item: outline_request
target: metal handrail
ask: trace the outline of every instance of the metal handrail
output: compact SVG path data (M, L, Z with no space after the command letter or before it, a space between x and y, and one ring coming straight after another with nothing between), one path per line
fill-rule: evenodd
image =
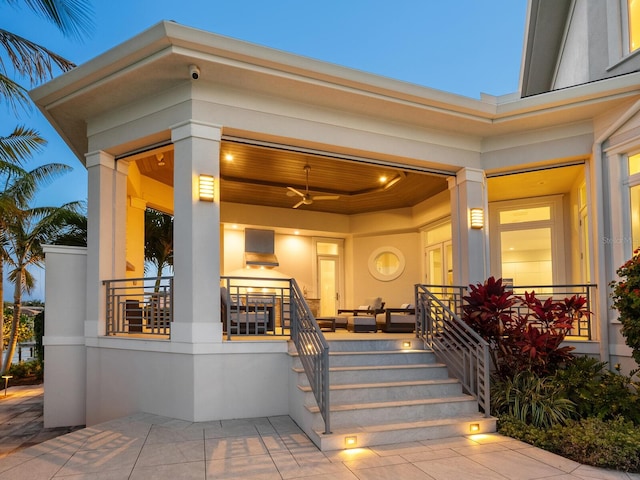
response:
M280 336L289 336L291 309L291 286L289 278L222 276L220 286L221 286L222 318L225 333L228 340L235 336L261 335Z
M592 302L596 296L593 291L597 288L597 284L562 284L560 285L506 285L516 295L522 295L526 292L535 291L537 296L541 298L552 297L557 301L575 295L586 297L586 311L594 312ZM427 289L462 319L463 311L464 297L468 295L468 288L463 286L421 285ZM589 341L593 339L591 315L585 315L575 319L571 330L566 334L573 340ZM527 305L516 305L511 308L519 313L526 314L528 309Z
M461 382L465 391L475 397L486 417L490 416L490 367L489 344L466 324L451 308L423 285L416 285L415 291L417 334L428 345L432 348L437 358L448 366L450 372Z
M106 297L106 335L130 334L169 337L171 323L173 319L173 277L168 275L163 277L114 279L104 281Z
M291 279L291 300L291 338L296 348L318 405L325 427L325 434L331 434L330 425L329 368L329 346L308 305L295 279Z
M560 300L575 295L586 297L586 310L593 313L592 303L592 299L597 297L591 292L597 288L597 284L564 284L562 285L527 285L507 286L516 295L524 295L525 292L530 292L535 291L537 296L542 298L551 297L555 300ZM592 332L591 314L575 317L573 326L566 336L573 337L590 341L593 337ZM516 306L512 307L520 313L520 310L526 309L526 306Z

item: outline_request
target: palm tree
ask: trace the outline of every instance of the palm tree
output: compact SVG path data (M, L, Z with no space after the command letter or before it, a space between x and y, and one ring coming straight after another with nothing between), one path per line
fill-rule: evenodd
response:
M0 61L0 98L4 98L15 110L17 105L29 105L29 100L26 89L13 80L8 75L7 68L10 64L14 72L20 77L27 77L33 85L51 78L56 67L62 71L67 71L76 66L72 62L40 45L6 30L0 28L0 47L5 51L3 56L8 62ZM91 9L88 2L80 0L7 0L2 4L17 8L23 6L29 9L38 16L57 27L60 32L67 37L80 38L89 33L92 27L91 14Z
M22 167L23 161L34 153L40 150L46 143L34 130L21 127L16 127L12 133L7 137L0 137L0 176L3 175L6 181L0 197L0 212L8 208L15 203L19 203L23 200L22 195L24 193L29 194L20 189L15 192L16 196L8 203L6 194L9 188L9 178L21 178L27 173ZM4 265L6 254L4 247L4 241L0 237L0 301L4 300ZM0 345L4 345L4 315L0 315ZM3 223L0 215L0 233L3 229Z
M158 293L163 269L168 266L173 266L173 217L167 214L148 208L145 212L145 245L144 249L145 263L148 262L152 264L156 267L156 279L154 291Z
M60 231L54 244L59 245L87 247L87 219L86 215L80 212L70 212L64 222L60 227Z
M76 215L80 206L80 202L74 202L58 207L15 208L5 217L6 229L3 233L3 242L6 246L7 262L12 267L8 277L14 285L14 305L9 345L1 371L3 375L10 367L17 343L17 332L21 311L22 294L32 292L36 280L27 268L33 266L42 267L44 259L43 245L56 242L62 226L69 222L69 218Z

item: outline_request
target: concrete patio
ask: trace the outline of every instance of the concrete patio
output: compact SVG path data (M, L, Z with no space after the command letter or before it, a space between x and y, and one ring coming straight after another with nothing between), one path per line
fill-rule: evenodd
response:
M464 436L440 440L405 443L369 448L324 452L320 452L288 416L194 423L142 413L82 429L44 429L42 425L42 404L43 390L41 386L9 387L7 397L0 396L1 440L0 479L148 479L295 479L299 478L324 479L480 479L631 480L640 480L640 475L609 471L588 467L497 434Z

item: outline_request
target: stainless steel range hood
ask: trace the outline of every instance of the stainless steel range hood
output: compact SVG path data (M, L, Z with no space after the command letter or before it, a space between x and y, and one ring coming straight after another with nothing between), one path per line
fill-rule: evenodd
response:
M271 230L249 229L245 229L245 251L244 256L246 265L251 266L273 268L279 266L278 260L274 252L275 238L275 232Z

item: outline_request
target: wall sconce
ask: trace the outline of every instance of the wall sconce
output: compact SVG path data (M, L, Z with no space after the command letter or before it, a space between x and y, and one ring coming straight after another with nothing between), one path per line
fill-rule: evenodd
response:
M472 229L482 229L484 226L484 213L482 208L470 208L470 225Z
M355 448L357 445L357 436L346 436L345 439L345 448Z
M213 175L199 174L199 197L201 201L214 202L214 188L215 184Z

